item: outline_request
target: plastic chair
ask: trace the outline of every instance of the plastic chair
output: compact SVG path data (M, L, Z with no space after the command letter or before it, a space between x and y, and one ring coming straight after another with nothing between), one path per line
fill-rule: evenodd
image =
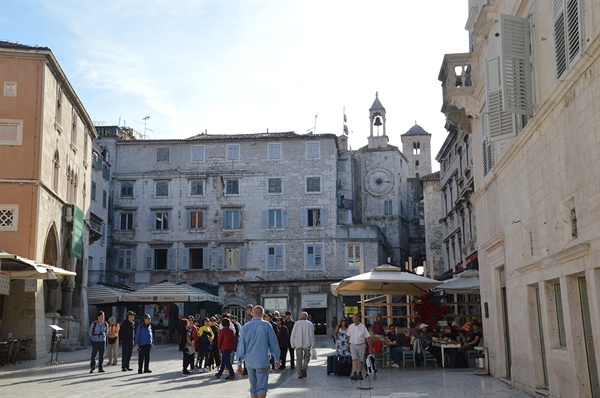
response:
M419 349L418 349L421 354L422 352L423 358L423 367L426 367L428 362L433 362L436 366L437 368L437 361L435 357L429 352L428 351L423 349L420 340L417 339L416 341L418 345Z

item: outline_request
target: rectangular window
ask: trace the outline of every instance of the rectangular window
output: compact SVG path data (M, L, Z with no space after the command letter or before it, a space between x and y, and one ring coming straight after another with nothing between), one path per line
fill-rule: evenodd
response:
M62 104L63 100L63 96L62 89L60 83L57 83L57 92L55 112L55 125L59 133L63 132L62 131L62 116L63 108Z
M129 231L134 229L134 224L133 226L134 218L134 213L132 212L119 212L115 214L115 216L118 222L119 230L124 231Z
M217 268L224 269L240 269L246 267L246 249L241 246L237 247L222 247L217 249Z
M384 203L384 215L393 215L392 202L391 200L385 200Z
M228 209L222 211L222 225L223 229L228 230L236 230L240 229L241 225L241 210L237 209Z
M271 160L281 160L282 156L281 149L281 143L269 143L268 146L268 159Z
M563 309L561 292L561 288L558 282L554 284L554 289L556 308L556 317L557 315L556 323L558 331L559 343L561 348L565 348L567 346L565 330L564 316Z
M154 211L156 212L152 212L152 218L153 222L151 226L153 230L168 230L169 228L169 212L165 211Z
M189 210L188 213L188 228L193 230L196 229L201 229L205 228L204 220L205 218L205 214L204 210Z
M282 220L283 212L281 209L272 209L268 210L268 228L282 228L283 224Z
M104 189L103 192L102 204L103 208L107 208L107 193Z
M190 180L190 196L200 196L204 195L204 180L198 180L200 179L196 180Z
M169 185L170 181L168 180L156 180L155 183L155 197L168 197L169 195Z
M282 178L268 178L268 193L272 194L281 193L282 193Z
M230 144L226 145L226 160L229 161L236 161L240 160L240 145L238 144Z
M225 181L225 195L239 195L240 192L239 187L239 180L235 179L230 179Z
M118 257L117 270L132 270L133 264L134 249L119 249L118 252Z
M170 148L157 148L156 153L156 161L159 162L169 162L170 158Z
M275 244L271 245L267 245L267 258L266 262L268 270L282 270L285 268L284 249L284 245L280 244Z
M323 268L323 244L305 244L305 267L308 269L319 269Z
M75 147L77 144L78 124L77 125L78 117L78 116L75 108L73 108L71 114L72 112L72 118L71 139L71 145Z
M154 249L154 269L157 270L166 270L168 267L168 249L164 249L160 248L162 249Z
M306 177L306 192L309 193L317 193L321 192L321 177L316 177L312 176L314 177Z
M205 146L203 145L193 145L191 148L191 161L194 162L204 162L205 160Z
M19 205L0 205L0 231L17 231L18 227Z
M102 172L104 180L108 181L110 177L110 169L108 165L109 164L103 163L102 170Z
M189 268L197 270L200 269L208 269L210 268L207 257L209 249L207 248L189 248Z
M120 197L123 198L133 198L134 196L134 181L121 181L120 184Z
M362 249L361 245L351 244L347 244L347 266L350 268L360 268L362 261Z
M319 159L320 157L320 143L318 142L310 142L306 143L306 158L309 159Z
M95 201L96 199L96 182L92 181L91 190L91 200Z

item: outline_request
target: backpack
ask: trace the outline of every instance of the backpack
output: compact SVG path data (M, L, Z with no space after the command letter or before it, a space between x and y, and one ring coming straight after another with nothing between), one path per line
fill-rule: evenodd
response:
M366 358L365 365L366 374L368 375L372 375L374 380L378 379L376 373L377 371L375 362L375 358L373 354L369 354Z
M98 323L99 322L95 321L93 323L92 335L95 335L96 327ZM104 321L103 320L102 325L104 325L107 323Z
M211 351L212 349L212 345L209 339L211 335L209 334L211 333L205 330L200 337L199 341L199 345L203 350L207 351Z

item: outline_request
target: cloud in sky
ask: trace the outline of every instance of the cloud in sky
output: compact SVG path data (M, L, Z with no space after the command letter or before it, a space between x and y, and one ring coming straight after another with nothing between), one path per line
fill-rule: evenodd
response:
M125 122L133 128L143 130L143 117L150 116L147 126L149 138L185 138L206 130L210 133L257 133L267 131L294 131L304 133L316 123L318 133L341 133L344 106L349 120L350 144L354 149L366 145L369 132L368 110L377 92L387 111L387 132L393 145L401 146L400 136L416 122L433 135L434 156L445 138L444 117L440 112L442 98L440 83L437 79L444 53L468 52L468 37L464 28L467 15L467 2L463 0L317 1L63 1L23 2L0 1L0 38L25 44L45 46L51 48L93 120L116 124Z

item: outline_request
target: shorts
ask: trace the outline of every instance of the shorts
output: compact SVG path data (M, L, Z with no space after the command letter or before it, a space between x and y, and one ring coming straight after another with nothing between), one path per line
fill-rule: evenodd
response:
M364 362L365 356L365 343L361 343L363 344L350 344L350 349L352 360L357 360L361 362Z
M268 378L270 371L270 366L259 369L251 368L247 367L248 374L250 383L250 392L251 396L256 396L262 394L266 394L268 385Z

